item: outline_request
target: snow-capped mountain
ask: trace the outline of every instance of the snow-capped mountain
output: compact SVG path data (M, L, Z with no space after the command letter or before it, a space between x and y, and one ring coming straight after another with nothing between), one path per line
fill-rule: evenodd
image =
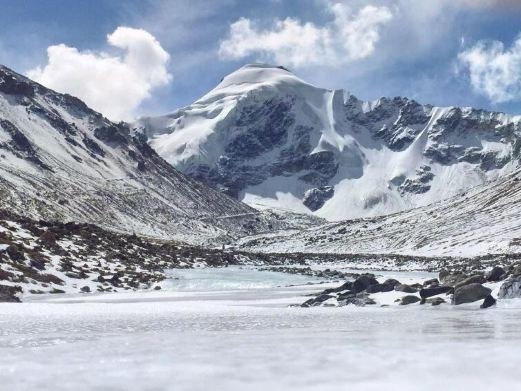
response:
M476 109L451 107L443 108L420 104L408 98L382 98L373 102L365 102L342 90L333 91L316 87L302 80L284 68L256 64L245 66L225 77L217 87L191 105L166 116L142 119L136 125L149 139L149 143L164 159L189 176L205 182L255 207L275 207L313 214L332 220L382 215L430 204L508 174L517 168L521 144L520 118Z
M199 243L204 239L240 235L260 229L268 229L271 219L265 216L259 217L253 209L180 173L162 159L142 138L132 136L128 125L112 123L74 97L54 92L0 65L0 207L35 219L87 222L122 232L133 232L154 237L166 237Z

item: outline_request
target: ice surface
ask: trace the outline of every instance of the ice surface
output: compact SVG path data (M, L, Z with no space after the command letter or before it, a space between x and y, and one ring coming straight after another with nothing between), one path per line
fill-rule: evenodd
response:
M479 310L478 305L432 307L415 305L404 307L378 308L373 307L315 308L288 308L286 304L303 302L302 294L323 289L325 286L309 286L228 290L222 292L212 289L207 292L174 291L174 280L170 291L87 296L38 301L19 305L0 304L0 383L5 390L252 390L434 390L459 390L517 389L521 384L518 372L518 353L521 343L519 328L521 302L506 300L491 310ZM216 270L215 279L229 273L227 279L238 281L250 273L233 269ZM201 272L201 279L212 279L207 270L173 273L186 280L196 280L196 274ZM295 276L277 277L275 285L285 281L290 285L295 281Z

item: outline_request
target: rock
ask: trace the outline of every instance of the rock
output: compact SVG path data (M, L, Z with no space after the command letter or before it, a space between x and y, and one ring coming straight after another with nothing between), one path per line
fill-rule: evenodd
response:
M452 301L454 305L458 305L466 303L470 303L479 300L483 299L491 294L491 289L487 288L483 286L479 283L470 283L472 284L467 284L455 289Z
M25 256L23 252L21 252L18 246L14 244L12 244L7 247L6 251L7 253L13 261L20 261L25 260Z
M473 284L475 283L482 284L486 282L486 280L483 274L475 274L460 281L454 285L454 289L457 289L465 285Z
M432 278L434 279L430 279L425 281L424 280L423 287L431 287L438 286L439 284L439 280L436 278Z
M416 293L417 291L418 290L406 284L399 284L394 287L394 290L406 293Z
M492 295L488 295L480 306L480 308L485 309L490 307L496 304L496 300Z
M333 197L334 193L334 188L331 186L321 186L323 187L315 188L311 189L305 192L302 203L312 211L315 211L319 209L324 205L326 201Z
M420 298L414 295L408 295L401 298L400 305L407 305L415 303L420 301Z
M452 273L450 273L444 270L440 272L439 277L439 281L444 285L450 286L454 286L467 278L467 276L460 272Z
M443 269L439 272L438 279L439 277L439 281L443 282L450 274L448 270Z
M362 306L369 305L373 305L377 303L373 300L374 299L369 298L367 293L363 292L360 293L355 295L353 294L343 296L339 296L338 299L339 306L343 306L351 304L362 307Z
M155 285L154 290L161 290L162 289L161 286L156 286Z
M498 293L498 299L506 299L517 298L521 297L521 276L513 277L504 282L501 286Z
M388 285L393 287L393 290L395 286L400 284L400 282L398 280L394 279L391 278L386 280L381 284L386 285Z
M43 271L45 268L45 261L41 259L31 259L30 262L31 267L32 267L38 270Z
M521 265L517 265L512 268L511 273L512 276L521 276Z
M333 297L332 295L324 294L320 294L320 295L314 298L308 300L301 305L301 307L307 308L308 307L317 306L324 302L325 301Z
M447 303L446 302L443 298L439 297L434 297L436 298L431 298L426 300L426 302L431 304L433 306L437 306L443 303Z
M57 239L56 234L48 230L46 230L40 235L39 240L39 241L44 243L48 245L52 245L55 244Z
M504 277L506 273L506 272L502 267L496 266L489 271L485 273L485 277L486 281L492 282L496 282L500 281L505 278Z
M90 293L91 291L90 287L89 286L85 286L81 288L80 287L80 291L84 293Z
M348 290L348 291L352 291L353 287L353 282L349 281L347 282L346 282L340 286L335 288L331 288L327 289L322 292L324 294L336 293Z
M18 286L14 286L0 285L0 302L20 302L20 299L16 296L17 294L22 292L22 288Z
M439 287L425 288L424 288L419 291L420 297L425 299L434 296L445 293L448 293L454 290L453 289L452 287L444 286L437 286Z
M369 287L378 284L378 282L374 276L375 275L369 274L364 274L357 278L353 283L351 289L353 293L357 293L361 292L365 290Z
M369 286L366 290L367 293L373 293L386 292L393 291L395 287L395 286L400 284L398 280L393 279L389 279L381 283L379 283L375 285Z

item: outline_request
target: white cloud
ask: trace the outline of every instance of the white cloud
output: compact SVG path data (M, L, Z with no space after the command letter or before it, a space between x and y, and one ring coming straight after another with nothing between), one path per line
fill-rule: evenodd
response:
M494 103L501 103L521 98L521 34L509 49L506 49L503 43L498 41L485 42L481 41L472 47L460 53L458 57L462 65L468 69L469 74L472 87L478 92L485 95Z
M260 28L257 22L246 18L242 18L231 24L228 37L220 42L219 55L222 59L240 59L256 53L266 60L273 60L280 64L297 67L320 65L338 66L368 57L374 52L376 43L380 40L380 28L392 19L392 14L388 7L365 6L355 13L348 7L341 3L328 3L328 10L333 16L333 20L323 26L293 18L288 18L276 21L273 25L265 29Z
M172 77L168 72L166 66L169 59L169 55L155 38L145 30L126 27L119 27L106 37L109 45L123 51L121 55L112 54L102 51L81 51L76 48L67 46L63 44L50 46L47 50L48 62L44 67L38 67L27 72L28 77L54 90L76 96L85 101L89 106L105 115L112 120L130 120L134 118L135 111L142 101L149 97L151 92L154 88L168 84Z

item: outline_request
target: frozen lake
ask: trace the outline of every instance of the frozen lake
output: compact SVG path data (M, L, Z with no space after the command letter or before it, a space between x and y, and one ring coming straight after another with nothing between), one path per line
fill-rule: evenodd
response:
M480 310L479 305L430 307L417 305L398 307L289 308L287 304L304 302L303 294L322 290L328 285L308 286L310 277L228 268L172 271L173 280L165 281L163 291L66 297L48 297L21 304L0 304L0 390L345 390L431 390L437 388L448 390L505 388L520 389L521 381L518 371L521 345L521 303L516 300L502 302L494 309Z

